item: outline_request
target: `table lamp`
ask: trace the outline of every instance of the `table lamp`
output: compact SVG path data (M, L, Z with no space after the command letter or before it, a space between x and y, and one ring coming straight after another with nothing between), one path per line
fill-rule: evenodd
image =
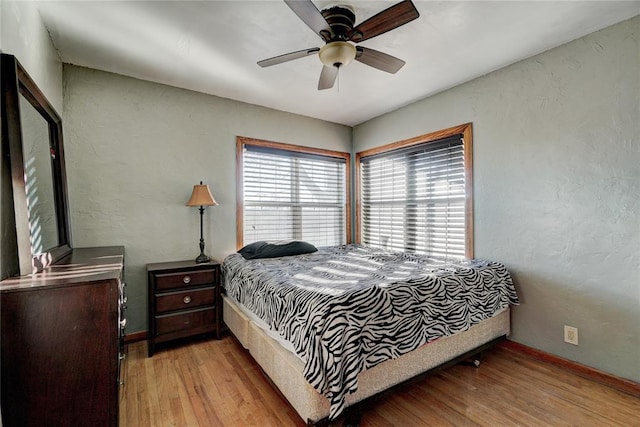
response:
M204 206L214 206L218 204L213 197L207 184L205 186L201 180L199 185L194 185L191 196L186 205L192 207L199 206L200 216L200 240L199 244L200 250L200 255L195 260L196 263L205 263L210 262L210 258L204 254L205 243L203 236L203 220Z

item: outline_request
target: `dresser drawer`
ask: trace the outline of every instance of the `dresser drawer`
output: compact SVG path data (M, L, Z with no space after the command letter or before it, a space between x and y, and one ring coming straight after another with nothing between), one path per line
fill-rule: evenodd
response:
M216 318L216 308L205 308L207 309L202 309L183 312L179 314L163 315L156 316L156 322L157 334L160 335L196 328L209 325L215 326Z
M200 288L156 295L156 312L161 313L171 311L188 309L215 304L215 287L208 287L204 288Z
M170 273L158 274L155 275L155 285L157 290L175 289L190 286L209 284L214 284L215 276L214 270L205 270L203 271L187 271Z

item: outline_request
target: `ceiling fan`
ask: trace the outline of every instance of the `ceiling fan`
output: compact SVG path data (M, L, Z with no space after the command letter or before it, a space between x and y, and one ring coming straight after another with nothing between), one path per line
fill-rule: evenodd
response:
M301 58L317 53L323 66L318 85L318 90L328 89L333 87L337 77L339 68L346 65L355 60L377 69L390 73L395 73L404 65L405 61L376 50L352 44L367 40L401 26L419 17L418 12L411 0L404 0L382 11L354 27L355 15L350 7L341 5L332 7L319 11L311 0L284 0L297 16L317 34L321 37L325 44L322 48L315 47L288 53L257 62L262 68Z

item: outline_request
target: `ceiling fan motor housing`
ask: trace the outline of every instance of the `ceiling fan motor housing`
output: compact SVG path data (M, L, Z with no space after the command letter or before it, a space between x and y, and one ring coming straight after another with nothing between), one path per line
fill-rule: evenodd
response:
M348 40L347 39L349 32L353 29L355 21L355 13L349 7L340 5L328 8L321 11L321 13L330 27L334 35L330 41Z

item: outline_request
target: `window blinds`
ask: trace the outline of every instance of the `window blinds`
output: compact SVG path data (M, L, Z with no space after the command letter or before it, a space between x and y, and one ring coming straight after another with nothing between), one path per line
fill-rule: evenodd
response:
M243 222L244 244L262 240L303 240L318 246L338 245L346 243L345 184L345 171L346 163L344 159L305 153L246 145L243 157Z
M461 136L444 140L420 144L405 148L361 158L361 235L363 244L396 250L421 253L437 258L450 259L462 259L465 255L465 173L463 140Z

